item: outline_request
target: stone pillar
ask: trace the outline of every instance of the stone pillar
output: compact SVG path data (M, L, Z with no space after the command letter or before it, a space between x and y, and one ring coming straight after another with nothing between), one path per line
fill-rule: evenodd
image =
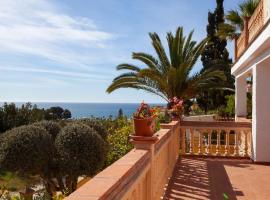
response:
M235 112L236 118L239 117L246 117L247 115L247 85L246 76L241 76L236 78L236 82L235 87L236 87L235 102Z
M147 199L153 199L154 195L153 186L152 188L154 181L153 179L154 177L152 168L154 164L154 144L157 142L158 138L157 136L150 137L136 136L133 135L129 138L131 138L131 141L136 149L140 149L147 150L150 152L151 159L150 170L148 174L147 175Z
M267 59L253 68L253 83L252 116L252 159L257 162L270 162L270 109L269 105L270 101L270 59Z

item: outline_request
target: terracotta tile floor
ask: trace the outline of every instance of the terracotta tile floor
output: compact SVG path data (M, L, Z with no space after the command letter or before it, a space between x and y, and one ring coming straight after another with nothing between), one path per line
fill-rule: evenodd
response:
M205 158L187 158L189 157L179 159L173 175L167 188L166 194L164 199L169 200L237 200L270 200L270 166L254 164L247 160L237 160Z

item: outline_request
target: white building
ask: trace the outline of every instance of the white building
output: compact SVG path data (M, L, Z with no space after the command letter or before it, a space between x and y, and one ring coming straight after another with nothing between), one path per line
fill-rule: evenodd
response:
M247 113L247 77L252 77L253 82L252 87L252 155L252 159L256 162L270 162L270 83L270 0L261 0L259 5L251 18L245 20L245 27L240 37L236 39L235 50L235 54L236 60L232 69L231 72L236 78L236 119L238 120L243 117L246 117Z

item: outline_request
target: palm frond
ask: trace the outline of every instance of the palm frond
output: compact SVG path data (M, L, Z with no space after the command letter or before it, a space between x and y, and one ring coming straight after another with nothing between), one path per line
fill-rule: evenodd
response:
M115 68L118 70L129 70L137 72L141 71L140 70L140 68L136 66L131 64L124 63L119 65Z

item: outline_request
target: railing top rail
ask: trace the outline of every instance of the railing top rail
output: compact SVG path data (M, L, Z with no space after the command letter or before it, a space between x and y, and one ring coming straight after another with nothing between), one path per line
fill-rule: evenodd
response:
M252 125L251 122L217 122L197 121L181 121L180 126L182 128L197 128L214 129L247 129L251 129Z
M259 11L263 8L264 4L264 2L265 1L261 0L260 1L253 14L250 18L249 23L248 21L248 25L249 29L252 25L252 22L253 24L255 20L258 16Z
M73 193L64 200L90 199L119 199L115 197L125 192L128 188L129 184L131 184L141 172L150 162L150 153L146 150L141 150L133 149L127 154L98 174L89 181L85 183L82 187L79 188Z

